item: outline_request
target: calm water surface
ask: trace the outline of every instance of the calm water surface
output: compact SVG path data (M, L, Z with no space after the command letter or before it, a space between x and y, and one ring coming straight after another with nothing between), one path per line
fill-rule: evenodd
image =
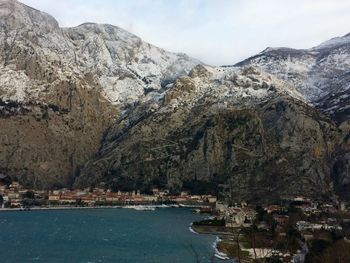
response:
M142 263L173 262L196 262L194 253L191 246L198 252L201 262L209 262L214 250L212 246L215 240L215 236L194 234L189 231L189 226L192 221L202 218L202 216L194 214L188 209L179 209L165 208L154 211L139 211L128 209L101 209L48 211L0 212L0 262L92 262L138 262Z

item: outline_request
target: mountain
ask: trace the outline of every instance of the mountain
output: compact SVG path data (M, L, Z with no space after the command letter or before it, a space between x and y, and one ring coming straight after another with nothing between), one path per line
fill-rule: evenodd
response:
M350 34L341 37L335 38L325 42L313 48L309 49L299 50L287 48L267 48L262 52L241 62L234 66L242 66L253 65L281 78L293 83L298 89L309 101L313 102L328 94L335 92L337 88L332 84L340 77L349 72L350 62Z
M194 193L215 193L227 198L237 197L258 201L299 194L316 197L332 197L335 193L347 197L350 178L348 174L350 129L348 114L349 35L331 40L311 49L299 50L284 48L270 48L234 66L211 67L183 54L171 53L144 42L136 36L118 27L88 23L72 28L60 28L55 18L13 0L0 0L0 128L0 172L35 188L87 187L105 184L113 189L150 191L153 187L168 188L173 192L188 190Z
M77 182L77 186L84 186L103 181L118 187L147 189L156 186L180 189L220 192L225 192L229 188L242 188L239 193L247 199L256 199L296 194L330 196L332 192L348 198L350 178L349 174L350 138L348 88L350 55L350 39L347 35L326 42L316 47L305 50L298 50L287 48L269 48L257 55L235 65L215 68L198 66L194 69L187 78L179 78L163 99L163 103L156 106L157 111L147 110L147 105L143 105L118 122L110 131L97 157L87 164ZM135 156L136 149L142 150ZM247 124L252 122L260 125ZM255 141L251 138L261 138Z
M334 38L310 49L302 50L298 50L286 48L269 48L257 55L247 59L235 65L239 67L246 66L254 66L272 74L293 84L296 88L311 105L334 121L337 125L340 135L339 139L336 143L332 164L331 174L336 190L349 198L350 182L350 176L349 172L350 164L350 71L350 33L344 36Z
M150 98L157 100L165 90L168 82L189 71L198 61L185 55L168 52L144 42L139 38L124 30L110 25L84 24L74 28L60 28L56 20L49 15L12 0L0 0L0 127L0 170L26 184L37 187L60 187L72 184L82 165L94 155L100 147L100 143L107 129L121 113Z
M293 86L270 75L253 68L235 69L216 68L200 65L193 69L188 76L177 79L155 111L150 105L140 105L125 118L120 119L109 132L98 156L84 167L76 183L79 187L95 185L103 181L119 189L128 190L137 188L147 191L154 187L167 187L175 192L184 189L199 193L227 194L233 191L244 199L257 200L263 198L277 198L284 195L307 194L311 196L328 195L332 192L330 175L330 163L334 141L337 131L334 124L306 102Z

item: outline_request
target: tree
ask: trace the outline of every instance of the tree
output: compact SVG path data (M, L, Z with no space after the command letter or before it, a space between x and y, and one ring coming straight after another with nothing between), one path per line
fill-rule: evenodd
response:
M233 205L235 202L240 203L241 203L242 199L242 192L244 192L245 188L243 178L237 174L237 175L232 176L224 187L224 192L225 198L228 204Z
M3 197L4 196L0 195L0 204L3 204Z
M237 231L236 240L236 242L238 250L238 262L240 263L241 261L240 245L240 238L239 240L240 236L240 231Z
M27 191L27 192L23 194L23 198L28 199L34 199L35 197L35 196L34 192L30 191Z

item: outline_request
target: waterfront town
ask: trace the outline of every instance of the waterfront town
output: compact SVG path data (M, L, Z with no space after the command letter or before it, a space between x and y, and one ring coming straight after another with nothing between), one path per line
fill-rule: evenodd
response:
M178 195L172 195L166 190L153 189L151 195L142 194L138 191L126 192L113 192L108 189L97 188L77 189L72 190L68 189L62 189L49 191L28 189L25 188L17 182L12 182L8 185L0 180L0 204L2 209L23 209L27 210L33 207L87 207L110 206L141 205L146 205L167 204L171 205L180 204L191 206L210 206L216 204L217 198L211 195L191 195L187 192L182 192Z
M270 204L252 206L244 202L230 206L217 200L213 216L208 219L193 223L193 230L199 233L212 234L219 236L216 257L223 259L233 258L240 262L325 262L350 262L350 206L344 202L332 201L315 201L302 196L288 197Z
M178 195L171 195L168 190L153 189L151 194L144 194L137 190L130 192L113 192L108 189L100 188L78 189L62 189L46 191L42 190L27 189L15 181L6 181L4 176L0 177L0 211L50 209L61 209L109 207L121 206L138 208L164 205L176 207L193 207L195 212L207 214L207 218L202 221L193 222L191 229L195 232L202 234L210 234L218 236L215 257L221 259L235 259L239 262L305 262L305 258L311 258L317 262L338 262L333 259L341 260L339 262L350 262L350 208L347 203L335 201L315 201L302 196L290 197L269 204L259 205L254 205L243 201L230 205L211 195L193 195L187 192L182 192Z

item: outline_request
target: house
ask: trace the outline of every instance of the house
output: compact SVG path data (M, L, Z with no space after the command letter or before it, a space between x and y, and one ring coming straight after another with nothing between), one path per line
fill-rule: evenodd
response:
M35 190L34 193L34 198L37 199L48 199L48 192L44 190Z
M154 195L159 195L159 191L160 192L158 188L156 188L152 189L153 196Z
M311 202L306 202L302 203L294 206L299 209L300 209L304 212L308 213L313 211L313 210L317 208L318 207L314 206Z
M228 227L239 227L243 225L245 220L245 216L243 212L242 211L238 211L234 213L233 213L228 216L225 217L225 226Z
M280 211L284 208L278 205L270 205L264 208L264 210L269 214L275 213Z
M246 201L242 201L240 205L241 205L242 209L243 208L248 206L248 204Z
M59 202L62 203L70 203L68 204L76 203L76 199L77 200L75 196L70 194L62 194L59 199Z
M298 221L296 224L298 231L302 231L311 230L311 231L318 230L341 230L341 227L338 228L337 226L330 226L324 223L312 223L304 221Z
M289 221L289 216L285 215L274 215L273 218L276 223L280 226L283 227L287 225Z
M222 213L228 210L228 205L221 202L217 201L215 207L216 210Z
M10 206L12 208L18 208L22 207L22 203L20 199L13 199L12 201L11 199Z
M131 200L131 202L136 202L137 203L145 201L144 200L143 196L139 195L135 196L133 196Z
M156 196L146 195L145 194L144 199L145 201L152 202L156 202L158 199Z
M89 195L84 195L86 196L81 196L80 198L81 202L86 204L91 205L95 204L95 198L93 196Z
M339 206L340 210L340 211L345 212L347 210L346 207L346 203L342 202L341 202Z
M217 197L209 195L210 196L206 196L206 202L211 203L209 204L213 204L217 202Z
M233 227L248 226L252 224L254 220L256 215L256 211L253 209L247 207L243 208L239 208L235 207L236 208L229 208L225 216L225 226L228 227Z
M118 202L120 200L120 196L118 194L114 193L107 193L105 197L105 200L108 202ZM101 199L100 201L102 201Z
M163 191L158 191L158 193L156 193L156 195L156 196L161 197L167 196L169 193L169 191L167 190ZM155 194L155 192L153 192L154 194Z
M93 191L95 193L100 193L101 194L105 192L105 190L101 188L94 188Z
M48 199L50 201L59 201L60 197L60 195L49 194Z
M200 201L201 200L201 196L197 195L193 195L191 196L190 197L191 201Z
M303 231L311 229L311 223L304 221L299 221L296 223L296 227L298 231Z
M9 188L12 189L16 189L14 190L21 188L21 185L18 183L20 182L14 181L10 184Z
M20 199L20 194L17 192L11 191L7 193L8 198L12 201L12 200L16 199Z
M189 196L189 192L185 191L182 191L180 194L180 196Z
M253 223L253 222L255 218L257 213L256 213L255 209L249 208L250 207L246 207L242 208L242 210L245 216L245 221L247 224L247 220L249 224Z
M168 198L170 199L168 200L172 200L171 201L179 203L186 202L188 201L188 198L184 196L173 196Z

